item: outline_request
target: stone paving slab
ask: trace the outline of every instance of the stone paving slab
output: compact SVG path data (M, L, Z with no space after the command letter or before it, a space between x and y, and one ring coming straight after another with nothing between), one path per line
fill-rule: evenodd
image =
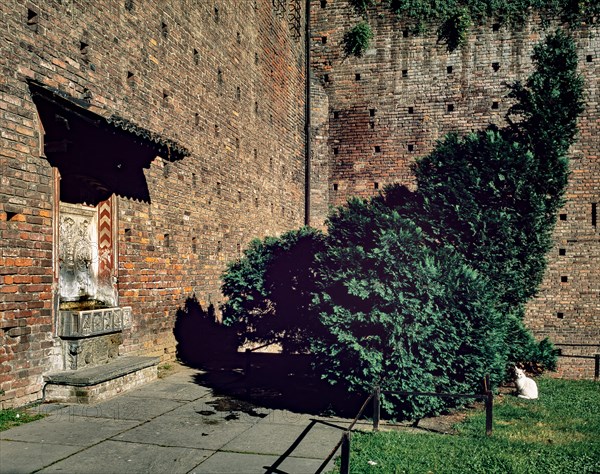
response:
M213 424L208 424L200 417L188 419L167 414L133 429L114 437L115 440L152 444L164 446L183 447L200 449L217 450L245 431L253 425L247 423L218 421Z
M43 419L22 425L0 433L0 440L24 441L38 443L46 443L52 445L88 446L97 443L136 426L141 422L132 420L116 420L54 414Z
M208 395L212 393L211 389L196 384L191 381L171 381L164 378L149 385L130 391L127 395L131 397L168 399L184 401L193 401Z
M228 452L217 452L201 464L192 470L190 474L264 474L265 471L264 466L271 466L276 460L278 456L271 456L256 454L247 454ZM279 468L286 472L297 474L313 474L321 464L320 460L292 457L288 457ZM327 472L333 468L332 462L324 472Z
M261 454L280 455L285 452L307 426L287 426L279 424L261 424L254 425L248 430L238 436L223 447L224 451L244 452ZM321 426L317 424L311 430L293 452L293 456L311 458L325 458L341 437L342 431L334 428Z
M72 405L67 405L57 410L52 411L53 415L70 417L75 416L98 418L105 418L119 420L134 420L147 421L182 406L185 402L178 400L151 398L145 398L142 400L137 397L132 397L128 395L123 395L106 401L90 405L86 404Z
M42 473L110 474L159 473L187 473L196 466L211 455L213 451L185 448L166 447L151 445L108 440L91 447L40 471Z
M73 446L66 445L17 441L0 440L0 474L12 474L31 473L71 455L82 449L82 446Z

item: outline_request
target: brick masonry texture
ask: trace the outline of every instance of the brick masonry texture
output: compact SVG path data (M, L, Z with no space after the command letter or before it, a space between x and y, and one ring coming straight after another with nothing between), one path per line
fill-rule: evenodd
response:
M407 33L408 25L377 2L378 11L370 11L369 20L375 35L371 45L362 58L344 55L343 34L361 20L346 0L312 1L311 57L313 97L313 152L321 174L329 173L329 180L322 179L319 191L331 205L342 205L350 195L369 197L393 182L414 186L410 165L417 158L432 150L436 141L452 130L464 133L494 124L502 126L509 106L506 83L525 79L532 70L531 49L547 33L535 18L520 29L494 28L492 23L472 30L466 45L450 54L432 33L417 37ZM572 33L577 43L580 74L584 77L586 109L579 122L579 140L571 149L571 176L565 205L555 231L555 247L550 254L548 268L538 296L527 308L526 322L537 338L549 337L552 341L570 346L560 346L564 354L591 356L600 350L600 228L591 215L600 201L600 141L597 136L600 120L600 39L598 25L582 26ZM593 377L594 359L560 357L559 374L571 377ZM326 206L313 213L313 220L324 219Z
M26 80L31 79L77 98L90 97L91 108L106 116L115 114L187 148L192 154L181 161L169 162L167 157L157 157L145 174L150 196L150 203L118 198L118 279L119 305L133 307L132 328L125 331L121 354L159 355L167 360L175 356L174 322L177 310L194 296L206 311L211 305L217 310L222 299L219 279L226 263L239 256L251 238L277 234L304 224L305 39L303 2L274 2L270 0L174 1L107 0L72 2L7 0L0 4L3 27L0 33L0 331L0 403L4 406L26 403L41 397L42 374L60 367L55 323L56 287L53 266L55 212L53 171L41 147L42 133Z

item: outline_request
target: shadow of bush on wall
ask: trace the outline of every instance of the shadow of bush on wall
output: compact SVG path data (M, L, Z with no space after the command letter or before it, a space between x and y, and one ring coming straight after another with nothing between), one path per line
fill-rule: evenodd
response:
M211 303L205 310L194 296L187 299L183 307L177 310L175 323L173 331L177 343L176 348L176 356L179 361L191 367L206 369L213 367L230 367L232 362L237 357L237 339L234 329L221 324L216 320L214 307Z

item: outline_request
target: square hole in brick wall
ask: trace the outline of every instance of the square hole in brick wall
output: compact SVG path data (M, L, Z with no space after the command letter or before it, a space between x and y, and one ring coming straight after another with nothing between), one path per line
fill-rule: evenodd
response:
M27 14L27 18L26 25L29 30L36 32L38 31L39 16L37 12L31 9L28 9Z
M565 256L566 254L566 249L564 248L559 248L559 255L561 256Z
M500 67L500 63L498 62L493 62L492 64L492 68L494 71L495 72L499 71Z
M359 73L355 73L355 81L360 81L361 79L361 74Z
M564 276L564 275L560 277L560 281L563 283L569 282L568 281L568 276Z
M492 31L494 32L498 32L500 29L500 25L501 27L500 23L493 23L492 26Z
M333 153L334 155L338 155L339 153L339 148L335 147L333 149Z
M557 312L556 314L558 319L564 319L564 313L562 312Z
M453 66L447 66L447 74L452 74L453 72Z
M325 83L329 83L330 81L330 79L329 74L324 74L323 76L323 80Z
M408 29L404 29L402 32L403 39L404 38L408 38L409 36L409 31Z
M453 112L454 110L454 104L447 104L447 112Z
M199 52L195 49L193 49L193 58L194 64L198 65L200 61L200 56Z
M376 113L376 109L369 109L369 115L370 117L374 117Z
M592 62L593 60L593 56L591 55L586 55L586 62Z
M494 109L499 109L499 102L497 101L493 101L492 104L491 108Z
M375 122L371 121L369 123L369 127L370 129L374 129L375 127Z
M413 152L414 150L414 144L409 144L407 145L407 149L409 152Z
M320 3L321 8L326 8L327 6L327 2L328 4L327 0L321 0Z
M404 78L408 77L408 71L409 70L405 69L403 70L402 71L402 77Z
M374 151L375 153L379 153L381 152L381 148L378 144L377 146L374 146Z
M567 219L567 215L566 213L563 213L559 214L559 220L564 221L568 220Z
M338 119L339 117L339 113L338 111L334 111L333 113L333 117L334 119Z
M134 85L135 81L135 76L133 72L131 71L127 71L126 79L127 83L131 86Z
M336 191L337 191L339 187L338 183L333 183L333 190Z
M322 36L321 38L321 42L323 45L327 43L327 38L328 40L327 36Z
M85 56L86 55L89 53L89 44L85 42L82 41L81 40L79 49L81 54Z
M379 184L378 182L374 182L373 184L373 188L377 190L378 188L379 190Z
M408 107L408 114L414 114L414 107Z

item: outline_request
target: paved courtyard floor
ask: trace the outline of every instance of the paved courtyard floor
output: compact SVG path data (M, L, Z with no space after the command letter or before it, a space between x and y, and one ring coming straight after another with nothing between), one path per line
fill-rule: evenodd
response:
M281 410L261 408L226 397L215 395L211 389L194 381L199 371L185 367L173 374L150 384L107 401L91 405L44 404L37 408L49 414L45 418L0 433L0 473L119 473L241 473L245 474L262 473L288 448L315 416ZM289 473L314 473L340 439L341 430L318 423L279 469ZM346 427L349 420L319 418ZM331 462L325 472L334 467Z

